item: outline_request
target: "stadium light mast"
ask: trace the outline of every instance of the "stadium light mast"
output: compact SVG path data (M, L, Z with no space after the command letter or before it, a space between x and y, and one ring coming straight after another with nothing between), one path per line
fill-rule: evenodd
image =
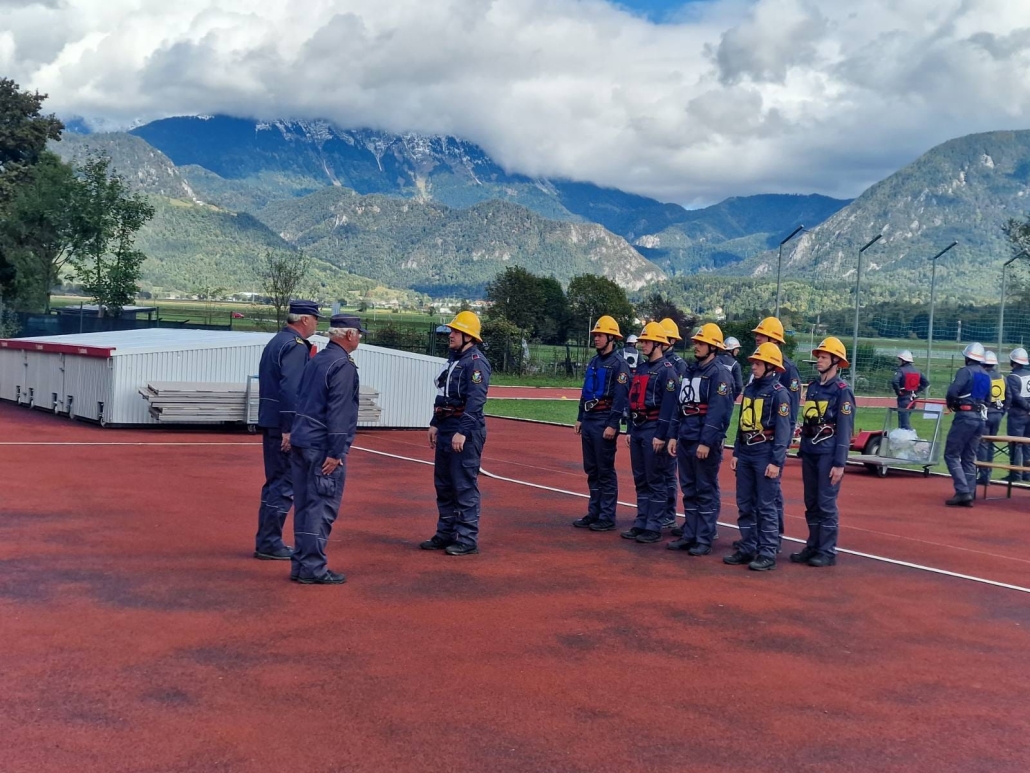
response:
M782 259L782 250L784 245L800 233L805 230L805 226L801 224L790 234L780 242L778 252L776 297L775 310L774 316L779 318L781 302L781 281Z
M927 362L926 374L929 379L932 351L933 330L935 295L935 282L936 264L937 260L947 252L958 244L957 240L953 242L930 259L932 264L931 292L929 322L928 327Z
M998 354L1000 355L1003 348L1004 314L1006 301L1007 287L1007 267L1022 256L1030 259L1030 251L1024 249L1004 263L1002 270L1001 293L998 333Z
M855 305L855 311L853 331L853 340L851 374L851 384L853 393L857 387L857 369L858 355L857 351L858 343L859 314L860 304L860 288L862 261L862 256L865 251L872 246L882 238L882 233L877 235L862 247L858 252L858 260L856 276Z

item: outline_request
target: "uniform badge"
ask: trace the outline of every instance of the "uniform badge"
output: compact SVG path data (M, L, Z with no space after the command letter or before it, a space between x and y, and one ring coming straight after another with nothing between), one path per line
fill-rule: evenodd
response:
M675 379L668 379L666 387L667 391L673 392L676 388Z
M617 377L617 383L624 384L628 383L628 375L624 372L620 372Z
M300 337L296 337L295 339L296 343L303 345L305 345L305 341L301 338Z
M800 389L799 379L793 379L790 381L789 390L796 392Z
M781 403L778 408L778 414L782 417L789 417L789 403Z
M850 415L852 412L852 404L848 401L846 401L841 404L840 411L842 415Z
M482 372L479 370L474 370L472 374L471 379L472 383L477 384L482 383L483 379Z
M726 395L728 392L728 385L724 382L719 382L717 389L717 393L720 395Z

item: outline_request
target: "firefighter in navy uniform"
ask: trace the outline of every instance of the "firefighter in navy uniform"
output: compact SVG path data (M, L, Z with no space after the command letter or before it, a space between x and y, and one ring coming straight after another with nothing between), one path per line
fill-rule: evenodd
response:
M1007 406L1006 377L998 372L998 361L996 352L988 350L985 354L984 369L988 374L991 380L991 389L987 404L987 415L984 434L989 436L998 434ZM977 454L978 461L993 463L995 455L994 443L981 441ZM991 468L983 468L978 470L977 485L986 485L992 477Z
M946 406L956 413L945 444L944 459L953 480L956 495L945 501L948 506L972 507L975 494L976 474L975 460L984 428L991 389L991 378L982 366L986 353L982 344L973 341L964 350L965 365L957 371L955 378L946 393Z
M731 373L732 396L734 403L743 391L743 381L741 365L737 359L741 348L739 341L734 337L725 338L723 351L717 357L719 363Z
M419 545L424 550L444 550L447 555L458 556L478 553L478 541L481 498L478 483L481 456L486 437L486 427L483 413L491 374L491 366L476 344L482 343L480 319L472 311L462 311L446 326L450 328L449 343L450 351L447 364L437 379L438 394L428 432L429 446L435 450L434 481L437 495L438 521L435 535Z
M348 315L335 315L330 318L329 344L311 360L305 368L298 394L297 411L292 434L292 475L296 498L294 525L296 547L292 556L291 579L302 584L340 584L346 581L343 574L328 570L325 549L332 527L338 515L346 477L346 458L354 438L358 420L359 382L357 368L349 355L358 348L362 329L359 317Z
M637 335L630 334L625 340L625 345L620 351L620 356L624 359L628 366L631 374L635 370L639 357L639 353L637 350Z
M668 544L668 549L685 550L696 556L710 554L716 529L718 476L723 454L723 445L733 409L731 374L717 361L723 342L722 330L715 324L709 323L702 326L692 338L695 362L689 365L678 390L677 409L670 427L669 454L677 461L685 518L682 537Z
M620 423L628 405L628 396L630 369L626 361L614 348L615 340L622 338L618 323L610 316L605 315L598 319L591 332L597 353L591 360L586 370L575 430L581 436L584 471L587 476L590 496L587 515L573 522L574 527L602 531L614 530L616 523L616 507L618 496L618 482L615 466L615 461Z
M310 358L313 348L308 339L315 333L320 316L317 304L310 301L294 300L288 304L287 323L265 346L259 363L259 406L258 425L261 429L265 480L261 493L254 557L263 560L289 560L293 550L282 541L283 526L293 503L293 487L291 481L290 440L298 389L304 369Z
M740 537L736 551L722 560L729 565L747 565L753 571L767 571L775 568L779 537L776 491L780 488L781 471L792 436L789 395L779 380L783 365L782 355L777 345L768 341L761 344L749 358L752 365L752 379L744 389L737 433L731 465L736 474L736 491Z
M845 347L837 337L826 337L813 352L819 377L809 383L803 408L800 452L807 522L809 534L804 549L789 556L792 563L806 563L815 568L835 565L839 526L838 497L845 470L854 422L856 405L852 389L839 375L839 368L849 366Z
M780 382L788 391L788 396L790 400L790 417L792 437L796 426L799 412L801 393L801 382L800 375L796 366L790 359L783 356L783 370L780 375ZM782 323L775 317L766 317L752 331L757 345L768 342L776 343L782 354L782 348L785 344L785 333ZM784 505L781 487L777 492L778 527L781 538L784 531Z
M675 456L666 456L664 460L666 467L666 488L667 492L665 509L660 526L664 529L676 529L677 479L677 464ZM675 321L668 317L659 321L670 343L662 347L665 358L672 364L677 376L677 392L681 381L688 368L687 362L675 352L675 344L681 340L679 329Z
M652 543L661 540L661 525L666 513L668 455L665 450L672 418L676 407L678 378L674 367L663 355L662 346L669 341L660 323L650 322L644 328L637 341L642 356L632 379L629 396L630 417L628 438L637 500L637 515L632 527L620 536L643 543Z
M1021 346L1011 352L1009 356L1011 371L1006 377L1006 389L1008 401L1008 409L1007 434L1016 437L1030 437L1030 371L1027 350ZM1011 443L1010 448L1010 464L1016 466L1030 466L1030 447L1020 443ZM1011 470L1008 479L1013 481L1030 480L1030 473L1022 474Z
M898 427L902 429L911 429L910 416L912 405L920 393L925 392L929 385L928 379L913 365L914 359L910 350L902 350L897 357L899 365L892 379L891 385L897 397L898 419Z

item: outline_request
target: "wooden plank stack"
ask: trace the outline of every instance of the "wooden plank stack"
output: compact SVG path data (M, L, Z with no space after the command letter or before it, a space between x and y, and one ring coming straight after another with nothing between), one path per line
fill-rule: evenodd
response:
M253 410L248 411L247 384L216 382L151 382L138 393L149 402L149 412L154 419L162 423L198 424L219 423L244 423L256 421ZM362 387L359 394L359 425L374 425L380 421L379 391L366 387ZM255 405L257 398L257 379L250 381L254 393L250 395L251 406Z

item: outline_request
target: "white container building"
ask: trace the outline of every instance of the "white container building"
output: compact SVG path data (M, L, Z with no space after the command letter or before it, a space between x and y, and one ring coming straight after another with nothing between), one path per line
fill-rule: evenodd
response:
M138 393L150 382L236 382L244 388L250 376L256 376L262 350L273 335L269 333L156 328L148 329L0 340L0 399L110 426L152 425L159 423L150 415L148 403ZM428 426L436 392L435 379L446 362L441 358L364 345L354 354L363 386L379 391L378 403L381 410L378 421L361 423L361 427L420 428ZM320 348L326 346L327 339L317 336L311 340Z

